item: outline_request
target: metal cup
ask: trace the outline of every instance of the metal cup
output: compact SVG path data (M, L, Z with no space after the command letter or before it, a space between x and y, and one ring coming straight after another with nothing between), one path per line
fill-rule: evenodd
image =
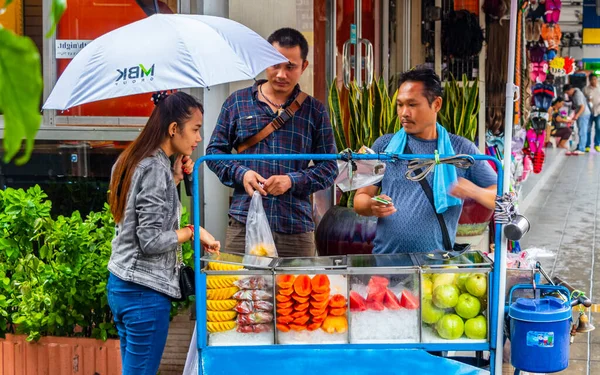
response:
M504 229L504 233L507 239L514 241L520 240L530 229L530 223L526 217L520 214L515 216L515 217L509 224L505 225Z

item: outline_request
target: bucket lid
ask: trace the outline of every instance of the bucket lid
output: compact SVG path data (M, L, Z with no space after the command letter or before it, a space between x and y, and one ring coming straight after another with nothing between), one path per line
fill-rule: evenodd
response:
M509 316L514 319L518 320L534 322L552 322L565 320L571 318L572 314L571 309L569 304L557 298L548 296L540 299L519 298L509 307Z

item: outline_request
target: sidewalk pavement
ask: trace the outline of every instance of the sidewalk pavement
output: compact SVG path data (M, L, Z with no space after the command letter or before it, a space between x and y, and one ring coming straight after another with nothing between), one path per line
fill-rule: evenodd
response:
M599 328L591 333L577 335L571 347L569 368L559 373L573 375L600 375L600 258L600 216L598 212L600 201L600 154L593 153L580 156L567 156L556 154L555 150L550 150L549 170L545 176L532 176L532 181L527 180L522 192L526 194L524 201L528 203L521 210L532 224L531 230L521 242L521 248L543 248L552 252L554 256L540 260L544 268L551 276L559 276L576 289L581 289L595 303L599 304L597 312L591 312L590 322ZM557 163L553 166L552 157Z

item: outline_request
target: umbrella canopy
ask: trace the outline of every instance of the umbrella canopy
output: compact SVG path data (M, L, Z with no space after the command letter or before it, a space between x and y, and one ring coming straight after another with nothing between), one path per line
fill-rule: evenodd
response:
M57 109L62 110L82 104L106 99L156 91L196 87L208 87L224 83L256 78L266 67L289 61L263 38L245 26L226 18L198 15L173 15L157 14L107 33L96 39L79 52L60 77L42 109Z

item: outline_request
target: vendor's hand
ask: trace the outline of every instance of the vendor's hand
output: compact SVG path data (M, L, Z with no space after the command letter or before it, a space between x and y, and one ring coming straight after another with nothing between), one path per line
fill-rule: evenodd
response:
M255 190L260 191L258 192L262 195L266 197L267 193L260 184L263 184L267 181L263 177L256 172L251 170L248 171L243 174L243 185L246 192L249 196L253 195Z
M371 200L371 209L373 216L380 217L386 217L391 215L397 211L392 203L386 204ZM376 196L380 198L391 202L392 200L388 195L383 194Z
M268 178L264 184L264 188L267 193L276 196L281 195L288 191L292 186L291 178L286 175L275 175L277 176L272 176Z
M473 198L477 195L478 186L468 180L464 178L458 178L457 183L452 186L450 191L450 195L457 198L464 200L466 199Z
M178 185L184 177L184 173L187 174L191 174L193 170L194 164L193 160L189 156L179 155L176 159L173 168L173 175L176 185Z

